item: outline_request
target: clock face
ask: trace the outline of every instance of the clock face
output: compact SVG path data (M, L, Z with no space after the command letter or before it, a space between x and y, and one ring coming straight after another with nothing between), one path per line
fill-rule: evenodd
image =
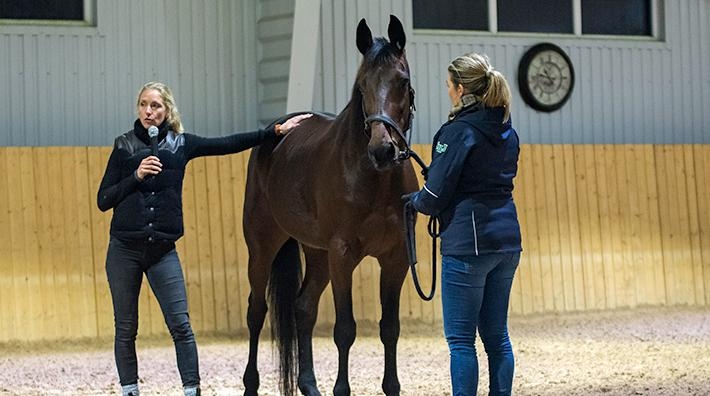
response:
M553 111L560 108L570 96L574 83L574 73L572 65L566 54L558 46L546 43L537 45L529 49L523 57L519 65L518 76L519 87L523 98L531 107L541 111Z

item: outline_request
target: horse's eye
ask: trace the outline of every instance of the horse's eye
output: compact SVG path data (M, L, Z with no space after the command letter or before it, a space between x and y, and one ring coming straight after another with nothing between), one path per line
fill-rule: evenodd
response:
M404 87L408 86L410 82L411 81L407 78L401 80L401 86Z

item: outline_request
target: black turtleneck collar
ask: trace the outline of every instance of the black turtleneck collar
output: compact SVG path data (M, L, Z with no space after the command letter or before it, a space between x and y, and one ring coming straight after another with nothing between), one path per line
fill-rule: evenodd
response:
M147 145L150 145L150 140L147 129L143 125L139 118L134 123L134 130L137 137ZM169 128L168 122L166 118L158 127L159 131L158 138L158 142L161 142L167 135Z

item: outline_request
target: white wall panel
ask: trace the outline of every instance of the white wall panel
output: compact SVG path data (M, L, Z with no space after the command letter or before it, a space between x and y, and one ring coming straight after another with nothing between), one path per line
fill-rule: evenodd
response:
M258 128L257 109L258 65L256 40L258 3L250 0L97 0L97 27L88 27L0 25L0 145L111 145L115 136L131 128L135 117L135 97L142 84L155 79L167 83L173 90L187 130L203 135L216 136L235 131L252 130Z
M122 1L96 0L97 27L21 26L0 25L0 145L109 145L116 135L130 128L135 115L134 102L137 89L146 81L161 80L173 87L187 130L212 137L234 131L253 129L285 113L294 0L126 0ZM710 0L663 1L664 36L662 41L544 35L413 32L412 12L410 0L322 0L319 56L314 109L339 113L349 99L360 56L355 45L355 29L360 18L366 18L375 35L385 35L390 13L402 19L408 34L407 50L418 100L413 141L427 144L445 118L450 105L443 84L447 62L466 51L487 52L495 66L507 76L513 90L513 119L524 143L708 143L710 116ZM545 40L561 46L575 63L576 83L572 97L561 110L551 113L539 113L525 106L519 94L516 81L517 64L527 48Z
M665 36L662 40L582 37L559 35L544 35L413 32L410 0L375 1L361 0L353 1L323 0L322 11L321 58L318 72L319 76L314 103L326 111L339 112L347 103L360 57L355 45L355 29L360 18L366 17L375 35L385 35L390 13L397 15L403 22L408 34L407 51L417 95L418 110L415 121L413 140L419 143L428 143L447 115L450 106L444 84L446 67L451 60L462 53L476 51L488 54L494 66L507 76L513 92L513 120L523 143L710 143L708 107L710 103L710 39L708 35L710 0L665 1ZM527 107L520 97L517 86L517 71L518 63L526 49L539 42L554 42L567 52L575 65L576 83L572 97L562 109L551 113L541 113Z
M294 0L260 0L259 5L259 16L257 28L258 46L258 80L259 84L258 93L258 120L261 125L269 124L275 119L283 115L286 111L288 88L289 62L291 54L291 34L293 27Z

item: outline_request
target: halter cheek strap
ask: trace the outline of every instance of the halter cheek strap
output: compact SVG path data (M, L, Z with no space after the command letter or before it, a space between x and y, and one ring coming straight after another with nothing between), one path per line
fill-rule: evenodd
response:
M419 162L421 161L411 149L411 132L408 137L405 137L405 132L411 129L416 108L414 101L415 93L414 89L409 86L410 104L410 116L406 128L403 130L391 117L384 113L373 114L368 117L363 105L362 112L365 117L364 126L366 131L371 128L371 123L375 121L379 121L395 130L400 140L405 145L404 150L400 150L398 157L399 160L405 160L414 154L414 158Z

